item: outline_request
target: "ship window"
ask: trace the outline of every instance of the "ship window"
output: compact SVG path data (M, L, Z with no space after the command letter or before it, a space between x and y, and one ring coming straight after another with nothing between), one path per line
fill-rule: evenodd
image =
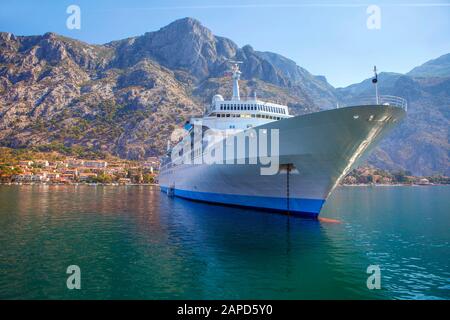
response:
M230 117L230 114L226 114L226 117Z
M236 106L234 106L233 110L236 110Z
M252 114L251 117L255 118L255 114Z

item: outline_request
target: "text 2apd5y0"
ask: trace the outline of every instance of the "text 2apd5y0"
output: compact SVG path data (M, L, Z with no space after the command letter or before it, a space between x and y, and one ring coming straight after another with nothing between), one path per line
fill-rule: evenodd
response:
M208 306L189 306L186 304L183 306L179 306L177 312L178 315L200 315L206 318L212 314L219 315L272 315L272 305L244 304L232 304L230 305L222 304L220 308Z

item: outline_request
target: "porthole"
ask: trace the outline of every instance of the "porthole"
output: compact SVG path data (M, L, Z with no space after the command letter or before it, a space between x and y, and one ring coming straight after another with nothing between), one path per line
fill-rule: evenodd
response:
M359 117L359 115L355 115L354 114L353 119L358 119Z

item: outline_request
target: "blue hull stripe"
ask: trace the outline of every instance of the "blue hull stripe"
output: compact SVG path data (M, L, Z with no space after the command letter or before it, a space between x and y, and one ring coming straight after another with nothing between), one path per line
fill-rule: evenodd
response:
M286 198L268 197L259 196L239 195L223 194L217 193L203 192L174 189L174 195L180 197L200 201L224 204L247 207L280 211L287 212L287 202ZM289 204L290 212L315 218L317 217L325 201L320 199L291 198ZM160 186L161 190L162 191L167 193L168 188L166 187Z

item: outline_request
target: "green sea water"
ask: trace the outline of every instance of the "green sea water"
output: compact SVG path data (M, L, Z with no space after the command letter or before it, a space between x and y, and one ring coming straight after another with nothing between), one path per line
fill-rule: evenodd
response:
M450 299L450 187L339 187L326 204L320 216L336 219L341 223L321 222L250 210L211 205L168 197L153 186L0 186L0 299L7 299ZM78 265L81 271L81 290L68 290L66 269L70 265ZM370 290L366 286L368 265L378 265L381 272L381 288Z

